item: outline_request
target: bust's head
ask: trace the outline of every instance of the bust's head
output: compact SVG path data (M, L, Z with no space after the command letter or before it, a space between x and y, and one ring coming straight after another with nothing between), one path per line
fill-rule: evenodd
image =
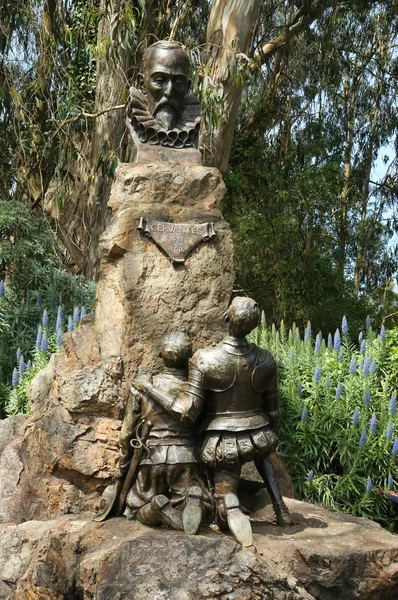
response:
M161 346L160 355L167 367L179 369L187 369L188 365L188 362L192 355L192 347L190 339L186 333L176 331L165 335L162 339Z
M165 130L173 129L184 111L185 99L190 83L188 76L189 68L189 59L187 54L177 42L167 41L159 41L148 47L143 56L142 67L143 82L147 97L148 110Z
M226 315L231 335L241 338L245 337L247 335L258 325L260 317L260 310L258 305L253 299L245 297L235 297L229 307Z

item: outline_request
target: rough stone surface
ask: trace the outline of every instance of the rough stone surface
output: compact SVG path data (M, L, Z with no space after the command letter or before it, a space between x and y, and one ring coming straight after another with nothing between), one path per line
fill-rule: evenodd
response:
M182 533L146 527L120 518L96 524L85 514L75 517L70 516L46 522L31 521L18 525L0 525L0 600L88 600L148 600L216 600L315 600L392 600L398 597L398 539L370 521L329 512L309 504L287 499L295 521L294 526L286 531L266 520L253 523L255 548L243 549L232 538L203 527L197 536L186 536Z
M30 391L31 416L8 419L0 423L0 521L20 523L25 520L55 518L65 514L93 510L104 488L114 476L117 466L119 433L131 377L139 372L152 373L162 367L158 357L160 340L164 333L177 329L189 332L195 348L222 338L225 332L223 315L228 305L233 285L233 250L231 233L221 214L221 203L226 190L220 174L216 169L199 166L128 164L119 167L109 203L113 215L101 241L102 262L94 315L84 316L77 330L64 336L64 352L53 356L47 366L34 378ZM167 221L195 223L213 222L217 233L214 242L203 242L190 253L184 265L174 266L162 250L137 230L140 216Z
M138 369L145 373L157 371L161 366L158 356L160 340L165 333L175 328L190 334L195 349L222 337L225 330L223 315L229 303L233 282L233 250L231 233L221 214L221 203L225 193L225 187L219 171L213 168L158 165L155 171L152 165L120 165L108 204L114 213L101 242L102 264L95 308L97 333L102 355L107 358L122 355L127 377ZM202 242L188 255L185 264L173 264L167 255L150 239L137 230L140 217L161 221L199 224L210 221L215 224L216 238L211 242Z

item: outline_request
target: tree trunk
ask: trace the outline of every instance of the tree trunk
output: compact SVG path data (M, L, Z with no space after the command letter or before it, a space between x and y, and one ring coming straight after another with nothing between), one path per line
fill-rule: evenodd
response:
M234 129L241 98L242 88L233 72L232 65L237 53L250 54L252 44L253 34L259 11L260 0L214 0L211 9L206 38L206 48L203 54L203 62L208 64L210 77L216 89L221 86L224 105L224 116L217 130L208 133L202 128L201 142L204 148L204 156L205 164L217 166L223 172L227 170Z

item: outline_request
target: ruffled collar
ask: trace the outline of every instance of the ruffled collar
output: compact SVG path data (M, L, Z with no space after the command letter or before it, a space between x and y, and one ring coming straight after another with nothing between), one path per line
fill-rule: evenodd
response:
M127 107L127 123L134 140L138 139L140 143L147 143L153 145L159 145L177 148L192 147L197 147L200 124L201 111L199 101L196 96L186 96L185 101L185 108L175 128L168 130L163 129L152 115L148 111L146 99L145 95L135 87L131 87Z

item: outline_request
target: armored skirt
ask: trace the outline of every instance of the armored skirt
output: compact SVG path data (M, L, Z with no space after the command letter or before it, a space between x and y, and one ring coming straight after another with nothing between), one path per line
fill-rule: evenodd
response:
M223 431L207 431L201 447L201 454L202 462L207 466L217 470L225 469L230 470L238 468L244 463L259 458L267 456L276 450L278 439L276 434L268 425L255 429L235 432Z

